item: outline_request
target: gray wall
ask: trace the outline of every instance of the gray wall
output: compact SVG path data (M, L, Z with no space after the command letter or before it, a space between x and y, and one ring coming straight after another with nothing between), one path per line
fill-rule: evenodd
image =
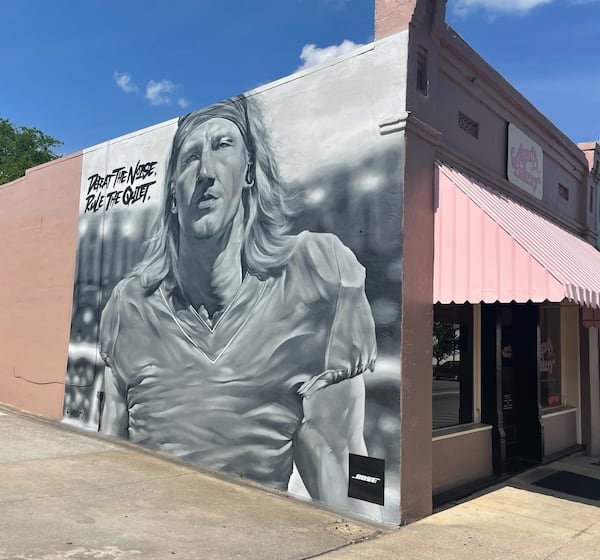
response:
M380 121L404 111L406 33L362 49L330 64L299 73L224 103L238 108L233 116L220 106L198 110L179 122L196 123L180 147L175 145L178 120L166 122L85 150L81 182L79 238L64 409L64 422L121 436L145 446L176 454L207 468L221 470L323 502L339 509L391 523L399 523L400 354L402 297L403 133L380 134ZM385 464L385 505L347 496L348 484L383 487L383 477L370 473ZM144 245L159 222L165 239L173 240L174 251L148 251ZM225 199L238 201L226 227L207 234ZM243 149L232 157L228 137L222 145L211 127L216 116ZM348 481L348 453L372 459L353 481ZM284 237L264 233L278 218L288 231ZM259 200L255 229L248 227L252 196ZM168 265L161 277L151 259L159 253ZM188 168L197 174L190 198L186 198ZM253 237L262 252L251 253L248 232L262 231ZM227 172L237 195L226 198ZM285 198L290 212L282 213L273 208ZM173 145L176 165L172 174L167 166ZM212 177L208 183L200 183L203 166ZM269 189L277 194L268 202L261 198ZM192 229L204 222L202 234ZM262 257L266 268L257 268Z

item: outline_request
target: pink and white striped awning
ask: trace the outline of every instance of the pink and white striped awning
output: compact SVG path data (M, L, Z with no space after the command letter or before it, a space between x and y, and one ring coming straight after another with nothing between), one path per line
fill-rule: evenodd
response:
M438 195L435 216L434 283L434 302L447 303L510 302L545 301L558 302L566 299L590 308L600 308L600 252L593 246L497 191L492 190L443 163L438 162Z

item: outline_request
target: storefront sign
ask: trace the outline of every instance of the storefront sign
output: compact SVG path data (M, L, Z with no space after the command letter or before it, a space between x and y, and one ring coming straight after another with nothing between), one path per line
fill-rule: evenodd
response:
M508 131L507 170L507 177L510 182L532 195L541 200L543 196L543 152L540 146L532 140L513 124L509 123Z

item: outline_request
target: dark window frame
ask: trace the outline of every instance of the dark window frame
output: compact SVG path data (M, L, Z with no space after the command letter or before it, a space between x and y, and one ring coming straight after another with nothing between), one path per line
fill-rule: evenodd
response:
M443 325L455 325L458 337L455 350L449 355L438 360L438 364L432 364L433 383L432 390L432 424L434 430L456 427L474 422L474 392L475 388L473 359L474 353L474 328L473 305L469 304L460 305L454 304L447 305L437 304L433 308L434 330L435 339L435 325L441 325L441 332L444 332ZM451 329L445 329L447 336L451 336Z

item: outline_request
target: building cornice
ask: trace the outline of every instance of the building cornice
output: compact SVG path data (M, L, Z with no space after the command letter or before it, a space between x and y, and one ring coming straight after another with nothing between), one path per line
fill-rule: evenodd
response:
M507 194L519 203L531 209L579 237L588 241L595 237L590 228L562 215L514 186L508 181L482 167L458 151L445 144L440 144L436 149L436 158L456 167L460 171L480 181L487 186Z
M399 132L408 131L417 135L430 144L435 147L439 145L442 137L442 133L433 127L414 116L412 112L406 111L399 115L385 117L380 120L379 126L381 135L385 135Z
M454 66L452 58L456 59L472 72L470 83L478 82L478 86L494 93L496 99L502 107L516 122L521 123L533 122L534 126L538 127L546 142L558 154L567 152L570 156L580 164L584 163L585 157L580 149L529 101L462 39L451 27L447 26L446 30L440 40L442 48L439 53L443 59Z

